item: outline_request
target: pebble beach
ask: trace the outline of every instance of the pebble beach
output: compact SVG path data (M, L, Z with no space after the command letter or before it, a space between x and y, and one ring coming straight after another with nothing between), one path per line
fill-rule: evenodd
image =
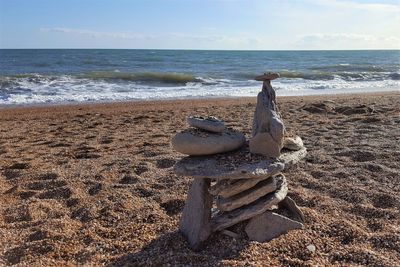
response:
M192 252L178 231L180 218L191 179L176 175L172 168L184 155L174 151L170 143L173 135L187 127L186 119L188 115L215 116L223 120L227 126L244 133L248 141L250 136L256 101L255 97L129 102L18 107L0 106L0 254L0 264L28 266L98 266L285 266L400 266L400 105L400 95L398 91L340 95L277 97L278 104L287 132L301 136L308 152L307 157L285 173L290 190L288 194L299 206L305 217L304 227L265 243L249 241L243 231L245 224L241 223L228 230L239 234L233 237L219 232L210 237L201 251Z

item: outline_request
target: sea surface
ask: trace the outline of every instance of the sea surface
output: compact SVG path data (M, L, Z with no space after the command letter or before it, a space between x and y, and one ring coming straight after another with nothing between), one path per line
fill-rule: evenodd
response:
M381 91L400 91L400 50L368 51L209 51L187 50L126 50L80 49L0 49L0 105L17 104L35 104L138 100L255 96L261 87L261 83L253 80L255 76L267 71L279 72L282 77L271 83L279 95L301 95Z

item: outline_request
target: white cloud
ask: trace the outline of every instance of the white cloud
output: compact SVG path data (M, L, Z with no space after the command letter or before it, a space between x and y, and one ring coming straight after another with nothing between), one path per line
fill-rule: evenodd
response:
M177 32L169 32L157 34L146 34L130 32L105 32L71 28L56 27L52 28L40 28L41 31L47 33L57 33L65 35L68 39L76 41L78 47L80 42L86 46L91 44L103 47L130 48L160 48L171 49L175 48L180 49L242 49L246 50L257 49L265 50L266 49L400 49L400 36L394 35L383 35L344 33L320 33L300 35L296 40L283 36L272 38L265 34L240 32L229 34L219 34L215 33L201 34L197 34Z
M354 9L358 9L370 11L374 12L378 11L379 12L388 12L393 13L400 12L400 5L391 4L383 3L365 3L353 1L339 0L309 0L308 2L318 5L330 6L331 7L335 8Z
M374 37L370 35L356 34L340 33L330 34L323 34L317 33L319 34L314 34L304 35L302 39L305 40L313 41L317 40L332 41L346 39L346 40L369 41L375 39Z
M213 33L203 34L191 34L179 32L169 32L158 34L145 34L130 32L105 32L82 29L67 28L59 27L55 27L51 28L41 28L40 31L47 33L59 33L67 35L78 35L83 38L98 39L107 42L112 40L117 41L121 40L121 44L126 46L142 44L147 47L145 42L150 40L152 44L157 44L167 46L162 48L173 48L220 49L255 49L259 48L258 45L265 43L265 40L243 33L239 33L230 35ZM180 45L180 47L176 47L176 43Z
M361 34L341 33L326 34L320 33L315 34L310 34L301 36L299 40L296 42L295 46L299 48L318 49L377 49L381 48L392 49L400 49L400 38L396 36L377 36Z
M45 32L55 32L69 34L74 34L91 37L94 38L102 38L106 37L107 38L128 39L151 39L156 37L153 35L147 34L145 35L136 33L128 32L107 32L95 31L82 29L66 28L58 27L54 27L52 28L41 28L40 31Z

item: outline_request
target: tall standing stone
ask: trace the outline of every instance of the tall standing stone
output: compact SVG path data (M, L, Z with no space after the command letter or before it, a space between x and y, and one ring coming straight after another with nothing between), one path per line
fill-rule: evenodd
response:
M211 218L211 211L213 198L209 191L210 183L210 179L194 179L189 191L183 212L180 222L180 230L187 240L191 248L194 250L200 249L202 242L208 238L211 232L211 226L210 222Z
M279 77L279 74L275 73L266 73L263 75L256 77L256 80L263 81L262 91L257 95L257 103L253 122L252 137L249 142L250 152L274 158L279 157L281 148L283 147L283 139L285 130L276 102L276 96L275 91L272 87L270 81Z

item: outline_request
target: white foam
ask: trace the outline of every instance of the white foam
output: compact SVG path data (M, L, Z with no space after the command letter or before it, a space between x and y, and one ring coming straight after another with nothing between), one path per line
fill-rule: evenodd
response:
M175 86L153 86L132 82L120 82L100 80L80 79L70 76L65 75L54 78L38 77L37 79L27 78L22 78L18 79L18 86L0 91L0 104L4 105L11 104L65 103L70 102L105 101L144 100L169 99L198 98L225 97L233 97L256 96L261 88L261 83L256 81L239 81L224 79L201 79L203 82L190 82L185 85ZM400 91L400 81L396 80L370 81L347 81L337 78L333 80L323 81L296 79L287 79L283 78L278 80L273 80L273 85L276 90L278 96L313 95L318 94L355 93L381 91Z

